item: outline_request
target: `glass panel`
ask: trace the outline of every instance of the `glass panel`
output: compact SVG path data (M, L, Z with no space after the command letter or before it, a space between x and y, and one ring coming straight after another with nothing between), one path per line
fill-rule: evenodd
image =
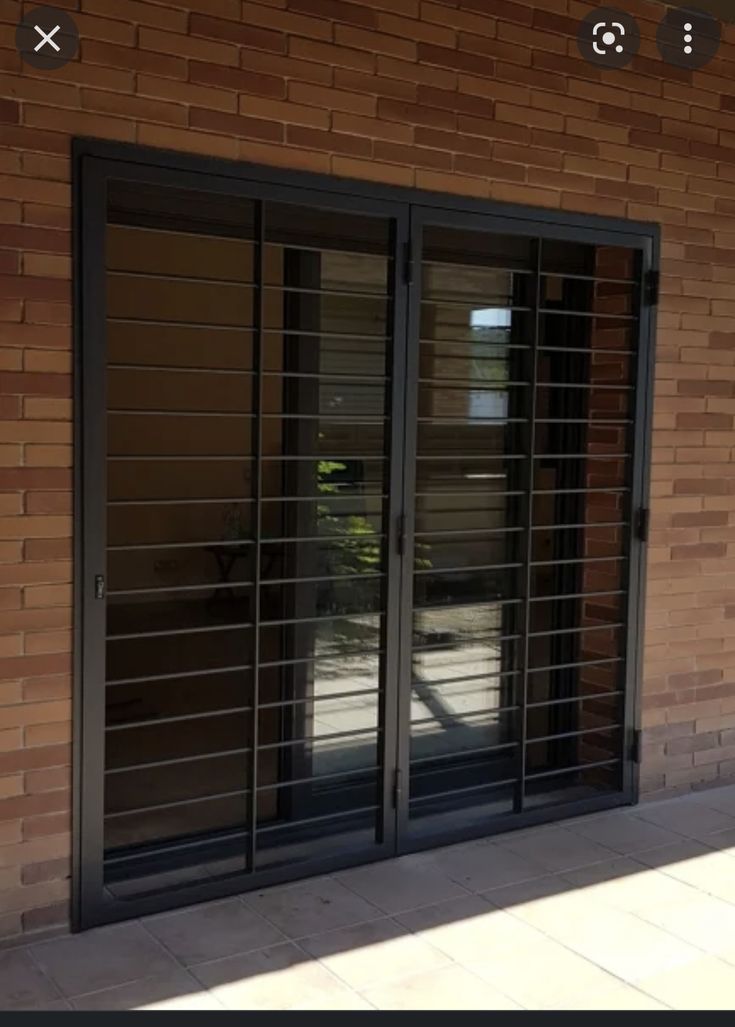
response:
M418 832L453 823L472 823L513 809L513 789L506 784L518 775L520 733L519 713L524 549L524 532L515 530L522 521L529 461L527 420L531 406L533 319L527 311L535 296L534 247L531 240L428 227L424 236L416 488L416 541L414 551L414 612L411 698L409 816Z
M151 863L160 844L176 846L174 884L332 853L335 844L375 845L381 823L385 605L385 554L390 395L390 226L388 221L276 204L264 206L266 245L257 243L260 215L252 202L181 190L115 183L110 188L106 248L108 350L106 479L108 508L105 787L106 876L112 894L129 896L157 886ZM253 810L256 816L255 864L250 861Z
M261 545L259 713L258 729L256 869L333 853L335 844L349 848L376 842L381 815L377 797L381 774L383 672L389 407L390 235L385 221L274 204L267 206L265 251L266 319L269 346L280 366L264 377Z

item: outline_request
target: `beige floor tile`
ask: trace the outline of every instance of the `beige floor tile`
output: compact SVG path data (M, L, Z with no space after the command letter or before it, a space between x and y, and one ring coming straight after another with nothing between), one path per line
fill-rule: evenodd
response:
M686 964L699 958L702 951L632 914L610 908L594 911L589 918L571 918L549 927L549 933L570 949L627 983L635 983L642 978Z
M335 879L324 877L248 894L245 898L247 905L272 923L289 938L298 938L378 918L382 915L380 909Z
M600 990L621 984L602 969L550 939L542 938L520 951L494 954L492 958L476 960L465 965L507 995L521 1006L528 1009L561 1008L568 1002L577 1001Z
M706 789L691 796L691 800L698 802L707 807L717 810L735 818L735 785L724 786Z
M27 950L18 949L0 952L0 1010L38 1009L48 1003L60 999L60 992L38 967Z
M468 892L436 867L426 857L406 857L398 860L373 865L343 872L337 878L355 892L385 912L391 914L450 899L466 896Z
M385 985L366 991L363 996L376 1008L382 1010L507 1010L520 1008L502 992L466 969L453 965L433 972L423 972L402 979L397 983Z
M78 997L72 1000L73 1008L80 1011L102 1011L155 1009L160 1010L220 1010L224 1008L201 984L181 968L161 977L151 977L113 988Z
M637 912L640 917L697 947L709 953L728 957L735 952L735 906L716 898L693 891L693 898L686 901L663 902L644 907Z
M673 843L680 840L678 835L663 828L625 813L615 812L604 815L587 818L579 818L566 826L573 832L608 848L614 852L626 855L663 845Z
M589 898L583 890L577 890L560 875L554 875L534 882L529 882L487 892L482 896L489 902L545 934L553 933L560 925L570 925L579 922L585 923L609 911L604 903Z
M521 856L489 841L479 841L459 846L454 846L440 850L433 854L433 861L440 871L469 890L478 892L544 876L549 872L533 859Z
M710 955L696 961L640 980L637 987L674 1009L685 1010L725 1010L732 1011L735 1007L735 968Z
M622 857L607 863L602 863L563 873L562 876L584 895L595 901L601 901L610 906L633 912L650 905L688 901L698 896L697 890L686 884L657 870L651 869L632 859Z
M285 940L283 933L237 898L222 901L145 919L144 925L175 957L186 965L203 962L266 947Z
M580 991L566 996L561 1004L548 1006L547 1009L579 1010L640 1011L666 1010L667 1006L635 987L622 983L617 983L595 988L590 991Z
M545 830L537 835L525 831L522 835L509 834L499 839L496 843L506 850L539 864L549 872L557 872L611 859L611 849L602 846L593 841L562 827Z
M478 953L482 953L489 959L499 952L505 953L519 950L542 939L543 935L525 923L503 911L492 906L482 897L474 896L442 903L397 915L398 922L421 937L425 941L459 963L466 963L478 958Z
M710 848L692 840L677 845L667 846L645 853L637 854L637 860L657 867L660 872L684 882L707 894L713 895L728 901L735 901L735 858L720 850Z
M416 973L419 969L428 971L451 963L444 954L392 921L385 919L334 931L302 940L300 944L308 954L316 958L334 974L352 988L361 991Z
M285 1010L329 1008L331 1004L347 1002L351 990L320 964L291 942L259 951L194 966L191 971L222 1005L229 1009L264 1010Z
M106 928L102 928L85 933L56 939L32 946L31 951L39 966L56 984L64 995L71 997L153 976L166 974L177 965L173 959L138 923L133 922Z
M712 833L735 827L735 818L688 797L659 803L643 804L637 808L632 816L689 838L704 840Z

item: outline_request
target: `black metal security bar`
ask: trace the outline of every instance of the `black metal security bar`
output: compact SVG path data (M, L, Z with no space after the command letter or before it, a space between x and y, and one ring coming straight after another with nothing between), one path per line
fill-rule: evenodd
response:
M633 800L636 791L629 739L635 726L641 547L635 532L645 491L652 317L642 284L657 255L657 234L650 226L484 204L159 154L139 149L84 142L76 155L79 435L77 546L79 649L75 876L78 926L87 926L463 838Z

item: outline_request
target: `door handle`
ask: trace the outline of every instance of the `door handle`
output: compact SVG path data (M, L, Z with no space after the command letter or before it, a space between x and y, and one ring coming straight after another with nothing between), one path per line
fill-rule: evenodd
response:
M105 598L106 590L105 576L100 574L95 576L95 583L94 594L96 600L101 600Z

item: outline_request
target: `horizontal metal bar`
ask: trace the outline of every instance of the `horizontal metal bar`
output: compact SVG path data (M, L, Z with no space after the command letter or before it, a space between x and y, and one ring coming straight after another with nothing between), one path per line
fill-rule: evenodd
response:
M635 286L641 285L636 279L618 278L611 278L580 274L561 271L548 271L541 269L541 278L553 278L593 282L593 283L620 284Z
M366 728L321 735L313 735L306 737L294 738L272 743L262 743L258 745L258 752L282 750L298 747L309 748L316 747L320 744L342 739L365 738L369 736L379 736L384 729L379 725L372 728ZM379 742L376 737L375 744Z
M596 487L572 489L533 489L533 495L559 495L578 494L585 495L608 494L627 494L632 490L628 487L620 486L614 487Z
M515 786L518 782L518 778L509 778L504 780L487 782L482 784L469 786L457 789L452 789L420 796L409 798L409 806L417 805L434 801L438 799L457 797L496 788ZM425 776L422 776L422 780L425 780Z
M560 523L536 525L532 526L531 531L582 530L600 528L629 528L629 523L625 521L621 522L602 522L589 521L581 523Z
M491 646L513 641L519 641L524 637L520 634L504 635L491 635L476 637L456 637L449 641L438 642L424 645L412 645L411 649L412 653L417 654L424 652L440 652L444 650L450 650L459 654L463 648L484 644Z
M462 453L416 454L416 460L437 463L452 461L458 463L465 461L481 461L485 463L526 461L530 457L526 454L511 454L500 452L494 453L490 452L468 453Z
M440 723L446 721L458 721L462 722L471 718L499 716L508 713L518 712L522 707L516 704L511 706L503 707L487 707L483 709L469 712L461 712L445 714L441 714L419 719L411 719L410 723L412 728L419 725L436 723Z
M468 307L485 309L489 307L509 312L530 313L532 308L525 305L512 305L505 303L500 299L489 301L487 297L470 297L454 299L433 296L424 291L421 297L421 306L440 306L458 309L463 309ZM499 326L504 329L511 326ZM479 331L484 326L478 326Z
M256 787L257 792L273 791L298 785L311 784L365 775L374 775L380 772L380 768L377 764L373 766L308 777L291 779L284 781L274 782Z
M199 276L177 274L170 272L139 271L126 269L116 269L107 267L107 274L109 278L124 278L191 283L205 285L220 285L237 288L246 288L251 289L257 284L252 280L224 279Z
M615 664L624 662L624 657L612 657L597 660L567 663L563 663L539 667L528 666L528 674L543 673L556 670L571 669Z
M592 462L596 462L600 460L606 460L615 461L628 460L632 458L632 453L617 453L611 454L589 452L585 453L550 453L542 454L534 453L533 460L560 460L583 459Z
M118 634L109 632L106 636L106 641L137 640L158 637L200 634L233 630L250 629L254 627L253 622L235 622L224 624L218 624L181 628L162 629Z
M535 270L524 268L469 263L464 260L450 261L442 261L428 258L422 254L421 262L423 266L427 266L446 267L456 271L476 270L485 272L514 274L531 276L535 274Z
M531 381L515 380L505 380L494 382L488 380L445 378L426 377L417 379L419 385L434 389L450 391L501 392L511 387L530 387Z
M137 772L137 771L153 769L165 766L170 766L212 759L222 758L251 752L251 748L237 748L235 749L204 753L182 757L176 757L163 760L127 765L121 767L105 768L104 774L108 775Z
M173 593L211 591L230 589L252 588L254 584L252 581L240 581L235 580L228 582L182 585L160 586L122 590L108 589L107 595L111 597L145 595L162 595Z
M174 841L168 843L159 841L156 845L156 853L173 855L207 847L212 845L213 841L211 834L200 837ZM133 852L127 851L114 855L105 853L104 858L104 865L113 867L127 863L136 862L140 859L140 852L137 847ZM238 829L226 832L218 832L216 841L223 845L228 842L248 838L250 834L249 829Z
M369 572L362 574L354 574L309 576L275 579L261 578L261 587L272 586L278 586L288 584L306 584L330 582L363 581L373 581L380 580L386 577L385 572ZM350 544L359 545L359 539L350 540Z
M412 690L438 687L450 684L459 684L479 682L486 682L489 684L499 680L514 677L521 673L521 669L514 669L505 671L491 672L484 672L479 674L448 678L425 680L412 679L411 684Z
M256 415L251 413L244 413L238 410L229 411L217 410L171 409L139 408L107 408L107 414L118 416L145 417L151 416L160 417L195 418L224 418L251 421L255 419Z
M377 812L380 808L378 804L373 804L368 806L356 807L314 817L297 820L291 820L287 822L289 829L293 829L306 827L335 820L358 817L365 814ZM257 835L260 836L284 829L283 821L265 826L257 826Z
M411 757L409 761L410 767L419 766L423 764L462 758L480 755L486 755L497 752L505 751L509 749L515 748L520 744L517 740L493 746L470 749L458 750L448 753L437 754L427 757L423 757L416 759Z
M250 794L250 789L238 789L204 796L200 796L160 803L153 804L149 806L136 807L128 810L116 811L109 813L105 813L103 818L105 821L133 816L139 816L158 811L209 802L221 801L222 799L233 798L237 796L245 796Z
M624 622L611 622L607 623L573 628L565 628L536 632L529 632L529 638L550 637L564 635L573 635L599 631L620 629L626 626Z
M244 712L252 712L253 708L249 706L226 707L219 709L198 711L200 712L126 722L122 724L106 724L105 732L115 732L150 726L156 726L234 714Z
M236 377L252 377L255 371L245 368L217 368L198 366L167 365L151 364L108 362L107 367L109 371L119 370L128 371L146 371L170 373L205 374L212 374Z
M115 463L132 461L137 462L230 462L240 464L246 461L251 461L255 458L250 454L127 454L123 455L107 455L107 463Z
M456 603L447 603L419 605L415 606L414 615L418 614L443 610L454 610L498 607L508 605L515 605L523 602L522 598L499 598L471 602L467 601Z
M473 347L493 348L504 351L530 351L532 347L529 343L514 343L503 341L493 341L486 339L474 339L450 337L440 337L430 338L420 337L419 343L426 346L443 345L465 345ZM479 357L475 359L491 361L503 360L503 355L492 357ZM452 357L448 355L442 355L442 359L467 359L464 357Z
M560 698L541 702L531 702L527 703L527 709L537 709L574 703L582 703L593 700L605 700L609 698L615 698L625 696L624 690L612 690L608 692L593 693L571 697Z
M608 760L600 761L577 765L572 767L565 767L543 772L526 774L525 781L538 780L575 773L582 771L595 769L618 764L622 762L620 758L614 758Z
M638 320L638 315L634 314L615 314L596 312L590 312L540 307L539 314L548 316L571 317L577 317L586 319L624 321L633 323Z
M488 417L481 417L473 418L465 416L463 417L419 417L415 419L420 424L451 425L463 424L468 427L488 425L523 424L528 422L528 418L522 418L500 417L496 418Z
M348 613L334 614L304 618L297 618L273 620L261 620L260 627L269 627L284 626L294 624L325 623L334 621L349 620L357 618L376 618L379 620L385 616L385 609L377 611L357 611Z
M359 649L337 650L330 653L319 653L306 657L289 658L263 662L259 663L260 668L272 668L284 666L293 666L303 664L311 664L326 661L332 662L342 660L346 657L351 658L367 656L368 657L377 657L385 655L385 649L379 646L367 649L363 648Z
M255 544L255 539L224 539L222 540L206 540L190 542L171 542L163 541L157 542L135 543L120 545L107 545L107 552L139 551L154 550L185 549L205 549L209 547L238 547L251 546Z
M585 592L556 594L548 596L531 596L529 602L544 602L583 598L586 599L608 597L627 595L627 590L623 589L613 590Z
M521 526L508 526L510 527L490 528L464 529L446 529L418 530L413 534L417 538L424 538L433 537L438 535L445 536L452 538L460 538L466 536L469 538L476 538L477 536L492 535L519 533L525 532L525 528Z
M465 566L446 568L437 568L414 570L413 573L415 577L431 575L436 576L448 574L455 574L474 573L493 570L500 570L517 569L523 567L524 563L516 562L517 563L483 565L477 566Z
M259 703L259 712L265 709L277 709L341 699L358 698L382 695L383 687L345 692L307 695L302 697L269 703Z
M634 355L631 350L602 347L598 348L562 346L543 344L539 344L538 348L539 352L550 352L577 353L587 356L610 355L627 357L632 359Z
M475 489L441 489L435 488L431 490L418 490L414 492L415 497L423 499L428 498L442 498L465 497L469 496L473 497L488 498L504 498L518 496L526 494L521 490L512 490L496 491L485 489L479 487Z
M538 388L573 389L589 391L608 391L631 392L635 389L635 385L611 383L578 383L563 381L550 382L540 381L537 384Z
M607 725L550 735L527 738L527 745L580 737L596 734L618 731L622 730L623 726L620 722Z
M570 559L564 559L545 561L531 561L531 567L578 565L610 563L620 563L628 558L623 555L599 557L594 556L590 557L582 557Z
M184 671L170 672L160 674L120 679L111 679L106 681L106 687L112 687L149 682L172 680L179 678L191 678L204 676L245 671L250 671L254 668L250 664L208 668Z
M137 317L112 316L108 314L106 320L108 324L139 325L150 325L158 327L169 327L205 329L209 331L227 331L231 332L254 331L253 324L221 324L209 322L189 321L182 321L170 319L145 318Z

